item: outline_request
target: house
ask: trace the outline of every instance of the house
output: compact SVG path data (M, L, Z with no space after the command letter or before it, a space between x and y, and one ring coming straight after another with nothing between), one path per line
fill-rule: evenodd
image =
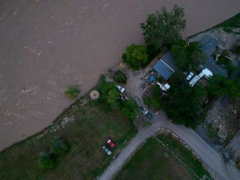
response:
M174 73L177 68L174 61L172 54L171 54L169 50L168 52L164 54L160 60L153 66L153 70L154 70L162 77L166 80L168 80L173 73Z
M199 41L202 45L201 49L203 52L207 57L207 59L204 64L201 65L201 66L203 69L206 68L210 70L213 74L216 74L222 76L227 77L228 71L223 67L217 64L217 63L212 57L212 55L215 51L216 50L219 43L216 39L209 35L206 35Z

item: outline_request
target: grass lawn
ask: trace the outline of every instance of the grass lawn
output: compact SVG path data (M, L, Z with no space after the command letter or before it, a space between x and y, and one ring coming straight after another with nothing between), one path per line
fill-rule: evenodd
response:
M169 151L155 138L151 137L147 141L142 148L137 151L137 152L132 158L124 167L115 178L117 180L133 179L144 180L174 180L172 179L180 180L184 180L199 179L191 172ZM190 151L185 149L178 141L174 139L170 136L164 135L160 135L156 137L158 138L169 146L174 153L178 155L182 161L188 165L200 178L206 175L210 177L209 173L204 169L200 161L195 158ZM169 156L167 158L163 156L164 152L166 155L166 151Z
M121 110L110 110L106 104L101 103L94 101L90 101L83 105L81 101L77 100L76 102L62 113L51 126L36 135L31 137L26 140L16 144L1 152L0 153L0 180L9 179L25 179L23 180L32 179L93 179L101 174L103 170L107 167L113 158L124 145L124 143L136 134L136 130L132 122L124 117L123 116ZM71 147L69 152L57 159L57 166L52 170L39 170L37 162L39 154L42 150L49 150L50 139L55 135L60 135L63 139L69 143ZM107 137L111 137L116 144L116 145L113 149L113 154L108 157L102 149L102 147L106 142ZM65 116L73 116L75 120L67 124L65 128L60 128L56 133L53 129L57 129Z

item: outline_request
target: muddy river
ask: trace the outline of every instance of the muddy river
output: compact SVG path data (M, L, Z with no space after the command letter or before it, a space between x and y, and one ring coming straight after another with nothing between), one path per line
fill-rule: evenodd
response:
M139 23L145 21L147 14L152 13L164 6L170 8L176 3L185 8L185 13L187 21L187 26L184 37L191 35L210 27L229 18L239 12L240 8L240 0L0 0L0 150L4 149L12 144L38 132L50 124L69 104L73 102L66 98L63 93L68 85L78 86L81 90L81 95L87 92L97 81L100 74L104 72L110 67L117 64L121 61L121 56L126 46L132 43L143 43L142 32Z

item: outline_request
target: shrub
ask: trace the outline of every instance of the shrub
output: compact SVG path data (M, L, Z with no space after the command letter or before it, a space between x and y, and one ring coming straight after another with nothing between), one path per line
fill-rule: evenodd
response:
M222 55L225 56L227 56L228 58L229 54L229 51L226 49L222 51Z
M65 91L65 95L70 98L73 99L77 97L77 96L80 92L81 91L76 88L77 87L72 87L71 86L67 87L67 90Z
M63 141L60 137L61 136L54 136L50 143L51 150L52 150L54 154L58 155L65 154L69 149L69 148L68 144Z
M236 46L233 51L234 53L239 54L240 54L240 46Z
M151 98L149 97L145 97L143 100L144 104L148 106L148 108L151 104Z
M127 82L127 78L125 74L120 70L119 70L115 73L114 80L118 83L126 84Z
M41 169L53 169L55 165L55 163L52 156L49 152L43 151L44 152L40 152L39 158L38 161L38 165L40 168Z
M155 108L159 109L161 107L160 98L161 97L156 98L158 97L152 99L152 106Z
M136 119L138 115L140 110L139 109L137 104L134 100L130 98L130 99L124 101L122 111L125 117L129 118L130 120L134 120Z

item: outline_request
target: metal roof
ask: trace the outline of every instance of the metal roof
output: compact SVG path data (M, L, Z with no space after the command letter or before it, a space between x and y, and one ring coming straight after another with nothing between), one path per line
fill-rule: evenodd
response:
M173 73L175 72L174 69L173 69L161 59L161 60L158 61L153 67L154 70L158 72L158 74L164 78L166 80L168 80Z
M228 73L228 72L225 68L217 64L217 63L211 56L214 52L219 44L217 40L212 37L208 35L204 36L199 42L203 44L202 45L201 50L206 54L208 59L207 59L205 63L201 65L205 68L208 68L213 74L217 74L226 77Z

